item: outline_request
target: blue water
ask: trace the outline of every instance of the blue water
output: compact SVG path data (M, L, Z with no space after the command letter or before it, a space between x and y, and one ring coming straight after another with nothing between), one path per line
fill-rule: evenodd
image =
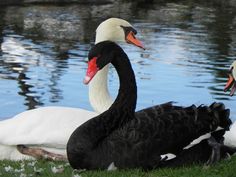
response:
M211 3L195 4L181 2L179 3L166 3L142 6L132 3L93 5L72 5L60 6L36 5L12 7L5 7L0 9L0 35L0 119L9 118L26 110L48 105L76 107L92 110L88 100L88 87L82 84L86 67L86 57L89 49L94 40L94 33L97 26L104 19L113 16L123 18L131 22L138 32L137 37L144 43L146 50L144 51L131 45L121 44L131 60L137 78L138 92L137 110L157 104L169 101L175 101L180 105L187 106L193 104L209 104L215 101L219 101L225 103L227 107L231 109L231 118L236 120L236 95L230 98L229 93L224 93L223 89L227 79L227 69L236 58L236 20L235 7L229 5L219 6ZM117 92L118 80L115 70L110 70L109 85L111 94L115 97Z

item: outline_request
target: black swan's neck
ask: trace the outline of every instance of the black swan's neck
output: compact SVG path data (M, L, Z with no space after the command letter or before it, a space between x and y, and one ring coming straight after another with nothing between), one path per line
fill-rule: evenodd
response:
M112 131L118 128L127 122L134 118L137 96L137 89L136 85L135 76L129 60L126 54L122 51L118 53L117 53L116 57L111 62L114 66L115 67L119 77L120 85L119 89L118 94L114 102L108 110L103 113L97 118L99 122L99 124L103 124L104 125L103 130L99 133L104 136L105 136L109 135Z
M117 71L119 78L120 84L119 91L117 97L112 105L109 110L118 109L120 110L124 108L126 110L132 111L134 112L135 111L137 96L137 89L136 85L135 76L130 62L127 56L124 52L121 52L111 63L113 64Z

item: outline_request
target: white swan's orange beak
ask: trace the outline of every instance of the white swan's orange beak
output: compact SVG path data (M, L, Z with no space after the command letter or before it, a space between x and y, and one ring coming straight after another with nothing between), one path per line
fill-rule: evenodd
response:
M230 94L230 96L234 96L233 95L236 90L236 82L233 76L231 75L233 74L229 74L229 77L224 89L225 93L227 91L232 87Z
M138 40L135 36L135 35L131 30L126 37L126 42L129 43L130 43L141 48L145 50L144 46L143 45L140 40Z
M97 57L92 58L88 63L88 67L87 70L86 75L83 82L84 84L88 84L96 74L99 70L99 68L98 68L96 63L97 59Z

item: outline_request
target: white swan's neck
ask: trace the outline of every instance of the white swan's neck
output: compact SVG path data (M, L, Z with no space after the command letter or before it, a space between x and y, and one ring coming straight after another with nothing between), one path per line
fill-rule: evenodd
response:
M112 98L109 93L108 86L107 81L108 83L108 77L109 65L106 66L98 72L90 82L89 85L89 100L91 105L95 112L100 113L101 113L109 109L113 102ZM102 36L97 34L96 37L95 44L106 40L106 38L99 37Z
M90 81L89 86L89 97L90 103L93 108L96 112L101 113L105 111L110 107L113 102L112 98L109 93L108 88L107 81L108 75L109 65L107 65L95 75L93 79Z
M106 66L96 74L92 81L90 82L89 87L89 97L90 103L93 108L96 112L101 113L105 111L110 107L113 102L113 101L109 93L107 84L108 72L109 66ZM123 29L121 26L127 26L133 27L128 22L122 19L115 18L111 18L101 23L96 30L96 35L95 44L96 44L100 42L108 40L116 42L126 42L125 39L125 34Z

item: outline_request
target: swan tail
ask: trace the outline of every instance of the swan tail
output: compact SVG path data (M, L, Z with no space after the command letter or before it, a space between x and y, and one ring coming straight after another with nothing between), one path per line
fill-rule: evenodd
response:
M214 102L208 107L209 106L204 106L202 105L197 108L197 118L203 127L208 129L210 131L214 131L219 127L220 127L224 130L220 132L219 132L217 136L222 137L225 131L228 130L229 130L229 128L232 123L232 122L229 117L230 113L229 109L225 109L225 105L222 103L218 103Z
M212 103L210 107L212 110L215 116L215 117L219 119L219 126L226 130L229 130L230 126L232 123L231 119L229 118L230 114L230 110L225 108L225 105L223 103L219 103L213 102L215 103Z

